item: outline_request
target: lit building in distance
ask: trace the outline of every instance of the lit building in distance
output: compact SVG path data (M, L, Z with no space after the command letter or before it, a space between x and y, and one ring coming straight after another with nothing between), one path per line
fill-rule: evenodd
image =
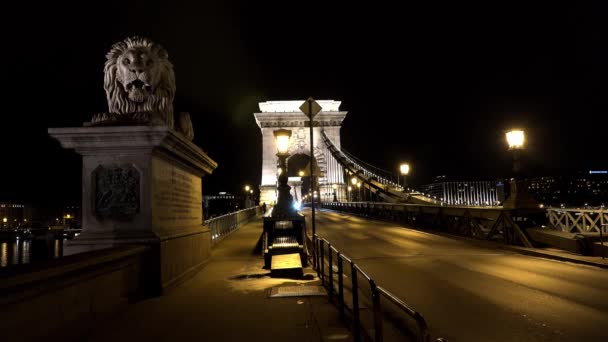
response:
M540 202L548 206L595 206L608 205L608 170L603 170L597 171L593 170L591 171L582 171L573 175L561 176L548 176L531 178L529 182L529 192Z
M421 187L422 193L442 201L445 205L461 205L484 206L497 206L502 204L505 198L504 181L465 181L447 180L446 176L440 176L436 178L435 182Z
M0 226L2 229L17 228L22 226L27 225L28 221L32 222L31 221L31 212L30 207L25 205L21 203L13 202L0 202Z

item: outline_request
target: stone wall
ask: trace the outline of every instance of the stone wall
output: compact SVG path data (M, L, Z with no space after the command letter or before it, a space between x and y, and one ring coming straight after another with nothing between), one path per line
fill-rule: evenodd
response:
M119 248L109 249L68 256L38 265L21 265L17 267L0 270L0 335L3 341L43 340L51 336L61 339L75 340L100 320L108 317L125 308L129 303L158 292L158 286L145 287L149 284L159 284L149 278L159 277L150 261L154 258L151 248L142 246L124 246Z

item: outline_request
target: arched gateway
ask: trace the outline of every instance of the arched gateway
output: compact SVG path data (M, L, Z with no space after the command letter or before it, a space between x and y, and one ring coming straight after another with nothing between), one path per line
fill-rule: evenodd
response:
M329 151L321 136L322 129L338 150L340 146L340 129L347 112L339 110L340 101L326 100L317 100L322 109L314 118L313 127L313 151L311 155L309 131L309 119L299 108L305 100L299 101L271 101L258 103L261 112L253 114L262 133L263 154L260 204L264 202L268 204L274 203L276 199L277 175L277 150L273 131L279 129L287 129L292 131L291 144L289 150L290 157L297 154L305 154L316 162L320 174L314 174L318 179L319 193L322 201L332 201L334 192L333 185L337 185L336 196L338 200L346 199L343 167L337 162ZM308 175L309 170L305 170Z

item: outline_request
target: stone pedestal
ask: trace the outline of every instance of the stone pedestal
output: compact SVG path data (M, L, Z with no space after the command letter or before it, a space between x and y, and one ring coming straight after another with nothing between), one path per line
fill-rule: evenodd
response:
M82 200L83 229L81 235L70 242L66 249L73 252L112 247L127 244L145 244L154 247L160 286L166 288L198 270L210 256L210 230L203 225L201 178L215 169L218 165L197 146L173 130L163 126L109 126L103 127L53 128L48 130L49 134L60 142L65 149L73 149L83 157L82 178L83 195Z

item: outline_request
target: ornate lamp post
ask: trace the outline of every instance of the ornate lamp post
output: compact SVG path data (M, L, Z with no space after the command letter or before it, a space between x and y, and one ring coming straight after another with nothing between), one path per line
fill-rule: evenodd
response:
M403 185L404 191L405 191L407 184L406 180L406 176L409 174L410 168L409 164L405 163L402 163L400 166L400 174L402 175L403 179Z
M251 189L249 185L247 185L244 187L245 193L245 208L251 207L250 206L250 193Z
M509 148L512 152L513 160L513 178L511 178L510 183L511 188L510 195L504 203L503 207L507 209L520 209L524 208L531 209L538 209L539 205L533 197L528 193L527 182L522 177L522 165L520 159L521 152L524 148L525 142L525 134L523 130L512 130L506 133L506 138Z
M278 153L277 152L278 162L278 188L277 186L278 193L276 205L272 212L272 217L291 216L295 215L296 211L293 205L293 198L290 193L291 187L287 184L288 180L286 160L289 155L288 151L290 142L291 132L290 130L281 129L273 131L275 137Z

